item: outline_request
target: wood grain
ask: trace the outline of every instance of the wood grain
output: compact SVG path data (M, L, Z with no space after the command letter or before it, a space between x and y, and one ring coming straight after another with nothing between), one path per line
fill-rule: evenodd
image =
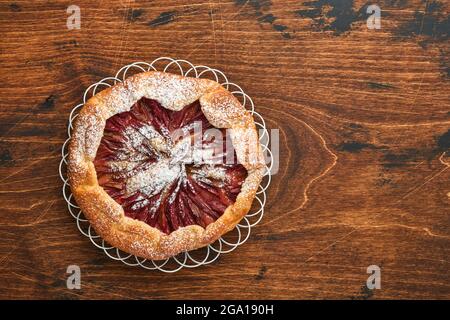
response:
M218 1L76 1L81 10L81 30L68 30L66 9L72 1L0 1L0 56L1 68L0 97L0 233L0 298L18 298L63 299L119 298L141 299L184 298L188 299L303 298L381 299L386 298L450 299L449 253L450 241L450 165L449 7L446 1L377 0L382 10L381 30L367 29L367 2L325 0L299 1L252 0ZM58 169L61 146L65 139L68 114L89 84L114 73L122 65L136 61L150 61L159 56L182 58L221 69L251 96L270 127L280 129L280 167L269 190L265 217L246 244L209 266L168 275L125 266L108 258L79 233L62 197ZM365 289L367 267L374 264L382 268L382 289L372 291ZM66 267L71 264L80 265L82 273L82 290L66 289Z

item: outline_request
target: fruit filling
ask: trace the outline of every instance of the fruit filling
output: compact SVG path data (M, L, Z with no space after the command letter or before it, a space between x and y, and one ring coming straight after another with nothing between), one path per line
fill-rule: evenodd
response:
M237 160L236 154L224 129L214 128L208 121L201 110L198 100L179 111L168 110L154 100L142 98L131 107L130 111L117 114L107 120L103 136L94 161L99 183L110 196L123 207L126 216L140 220L168 234L183 226L198 225L205 227L216 220L223 214L227 207L235 202L243 182L247 176L247 171Z

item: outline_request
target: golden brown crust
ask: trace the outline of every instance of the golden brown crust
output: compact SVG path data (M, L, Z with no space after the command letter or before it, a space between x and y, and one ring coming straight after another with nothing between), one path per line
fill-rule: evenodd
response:
M250 209L252 203L263 175L263 158L254 122L251 115L232 94L215 82L210 80L184 77L167 73L155 72L144 72L128 78L124 81L97 94L86 102L76 119L69 149L68 174L72 191L77 202L95 230L106 242L122 250L147 259L160 260L173 256L181 252L197 249L215 241L223 234L233 229ZM169 110L179 110L186 105L198 100L207 119L214 127L231 129L231 138L239 161L249 171L234 204L229 206L218 220L208 225L205 229L197 225L192 225L180 228L168 235L145 223L125 216L123 208L109 196L99 184L93 162L108 118L120 112L128 111L134 103L143 97L156 100Z

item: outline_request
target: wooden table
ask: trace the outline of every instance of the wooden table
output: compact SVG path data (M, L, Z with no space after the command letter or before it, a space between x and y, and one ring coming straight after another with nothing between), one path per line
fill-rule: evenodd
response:
M376 2L381 8L381 29L368 29L365 2L324 0L298 1L241 0L191 1L11 1L0 1L1 108L0 113L0 233L0 297L56 299L122 298L145 299L185 298L241 299L250 298L311 299L450 298L449 254L450 238L450 164L449 5L447 1L380 0ZM159 56L182 58L221 69L250 95L269 126L280 131L280 166L269 189L265 216L246 244L209 266L169 275L126 266L108 258L79 233L62 196L58 168L70 109L81 101L82 92L92 83L115 73L120 66L135 61L150 61ZM66 267L72 263L81 267L82 290L67 290L66 285ZM381 267L381 289L366 289L367 269L371 264ZM68 30L66 8L72 4L79 6L81 13L81 29Z

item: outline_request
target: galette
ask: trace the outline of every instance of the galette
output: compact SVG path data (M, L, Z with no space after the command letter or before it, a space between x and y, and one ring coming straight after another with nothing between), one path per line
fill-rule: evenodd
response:
M163 72L141 72L96 94L85 103L75 120L69 148L68 167L69 182L76 202L94 229L107 243L124 251L146 259L159 260L208 245L234 228L249 211L263 176L265 165L256 127L251 112L245 109L235 96L214 80L185 77Z

